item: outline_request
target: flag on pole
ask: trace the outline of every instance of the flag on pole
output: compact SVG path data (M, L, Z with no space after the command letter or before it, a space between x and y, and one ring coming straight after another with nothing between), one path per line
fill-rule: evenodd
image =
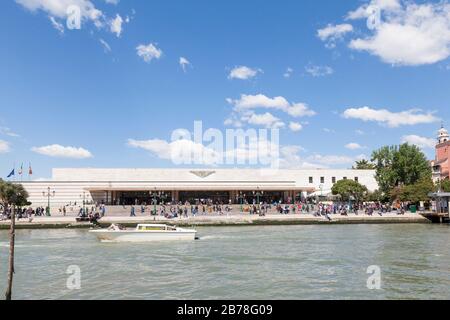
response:
M7 178L11 178L9 177L15 176L15 169L13 169L9 175L8 174Z
M30 176L34 174L33 173L32 167L30 162L29 167L29 174Z
M18 175L21 175L22 177L23 173L23 163L22 163L20 168L18 172Z

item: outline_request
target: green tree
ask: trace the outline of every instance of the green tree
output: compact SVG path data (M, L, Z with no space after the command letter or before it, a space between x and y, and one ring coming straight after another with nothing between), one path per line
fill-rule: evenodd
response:
M450 180L447 179L440 182L441 191L446 192L450 192Z
M376 179L378 183L381 192L385 194L389 194L392 189L395 185L395 175L392 169L394 159L394 155L397 151L397 147L393 146L386 146L377 150L372 153L372 162L374 162L376 167Z
M369 192L366 197L365 199L366 201L375 202L380 202L385 203L390 201L390 197L385 195L384 193L379 190L375 190L374 192Z
M5 182L2 180L0 180L0 200L4 208L11 208L10 242L9 262L8 277L7 288L5 294L6 300L12 300L12 288L14 272L14 260L15 238L15 217L16 209L30 204L27 199L29 195L22 185L18 184L14 184L9 182Z
M397 188L393 190L392 196L393 200L408 201L417 204L422 201L430 201L429 194L435 190L435 186L431 178L424 177L416 183L411 185L402 186Z
M356 161L354 166L353 167L354 170L372 170L376 169L376 165L373 163L372 163L365 159L361 159L363 160Z
M431 167L424 153L416 146L405 143L399 146L386 146L373 152L372 159L376 166L376 178L381 191L387 195L390 195L395 188L404 186L413 185L423 179L431 179Z
M359 183L355 181L346 179L348 180L341 180L335 183L333 187L332 186L332 191L333 195L340 195L343 201L348 201L352 199L358 201L362 201L368 192L367 188Z

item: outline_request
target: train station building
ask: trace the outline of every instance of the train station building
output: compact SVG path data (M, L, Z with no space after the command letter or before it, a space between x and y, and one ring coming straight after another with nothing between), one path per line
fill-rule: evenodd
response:
M238 204L244 201L251 204L258 193L260 201L289 203L315 195L325 195L329 194L334 183L343 179L352 179L364 185L372 192L378 188L374 170L342 170L330 169L296 170L244 169L111 169L76 168L67 169L59 168L53 170L51 179L47 181L22 182L30 196L29 200L36 206L46 206L49 198L53 207L72 206L83 203L105 204L109 206L139 204L152 204L152 200L156 197L159 203L197 202L206 201L227 204Z

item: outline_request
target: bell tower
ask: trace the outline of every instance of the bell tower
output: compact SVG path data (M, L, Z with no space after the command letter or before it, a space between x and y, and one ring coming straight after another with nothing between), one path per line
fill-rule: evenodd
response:
M445 129L443 123L441 127L441 128L438 132L438 144L442 144L447 142L450 141L450 136L447 130Z

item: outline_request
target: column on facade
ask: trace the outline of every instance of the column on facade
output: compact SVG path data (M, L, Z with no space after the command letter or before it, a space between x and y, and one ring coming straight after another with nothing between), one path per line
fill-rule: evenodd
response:
M179 191L177 190L173 190L172 193L172 197L174 202L178 203L179 201Z
M238 194L236 190L231 190L230 192L229 190L230 199L232 202L230 203L234 204L236 203L236 199L237 195Z

